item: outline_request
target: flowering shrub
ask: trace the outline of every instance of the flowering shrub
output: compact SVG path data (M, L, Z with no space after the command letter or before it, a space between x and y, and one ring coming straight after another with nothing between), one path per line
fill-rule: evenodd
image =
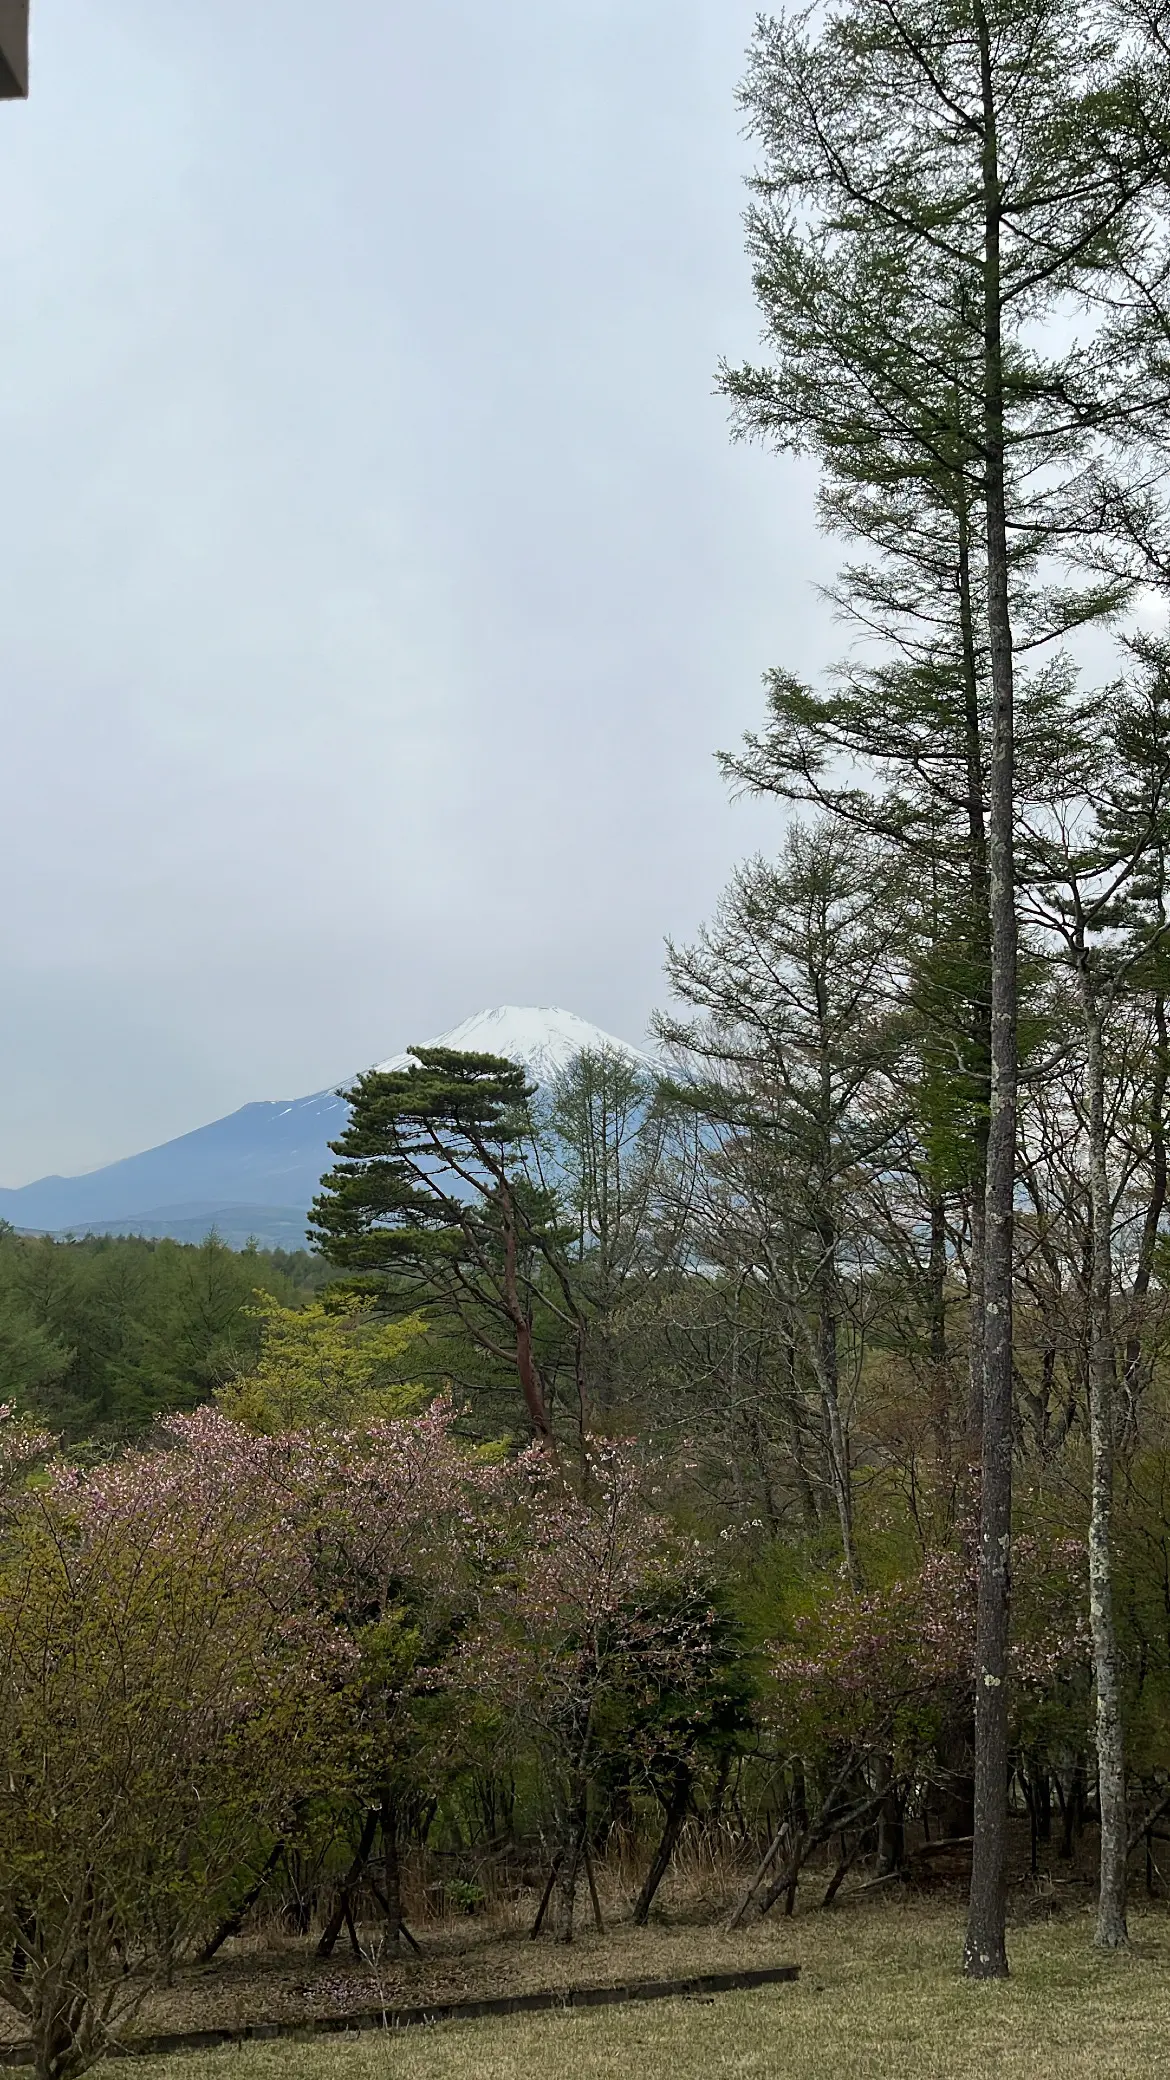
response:
M260 1437L211 1409L166 1424L178 1478L210 1482L247 1493L285 1555L286 1579L303 1608L331 1628L350 1665L345 1726L333 1745L333 1815L348 1816L359 1841L351 1882L364 1876L376 1833L382 1836L384 1894L392 1944L402 1923L397 1897L399 1834L404 1821L447 1783L462 1759L448 1696L458 1638L472 1608L486 1466L456 1439L451 1401L440 1398L421 1416L367 1420L359 1431L314 1429ZM335 1914L321 1940L329 1953L343 1923ZM349 1883L341 1888L340 1916L349 1912Z
M384 1796L413 1756L412 1704L437 1690L473 1542L477 1465L454 1440L449 1403L414 1419L370 1421L363 1431L258 1435L211 1407L161 1424L157 1443L87 1471L56 1465L46 1485L16 1497L0 1580L0 1721L5 1729L5 1781L0 1782L0 1937L16 1964L0 1978L3 1995L27 2017L44 2080L65 2080L92 2060L141 1999L153 1975L229 1906L238 1870L257 1861L257 1846L285 1837L306 1799ZM4 1421L5 1463L16 1475L46 1444Z
M464 1773L527 1770L553 1818L552 1927L571 1938L578 1881L607 1800L653 1792L665 1824L637 1911L643 1919L684 1822L704 1755L730 1756L749 1716L748 1669L716 1585L709 1552L662 1514L632 1445L595 1443L578 1493L552 1455L537 1446L509 1461L467 1448L448 1398L415 1415L367 1415L356 1430L313 1421L272 1434L213 1405L160 1423L153 1443L86 1470L57 1463L30 1480L52 1443L0 1410L0 1719L6 1738L0 1784L1 1991L27 2018L43 2080L68 2080L99 2054L168 1961L230 1916L280 1854L300 1855L310 1809L357 1840L322 1947L336 1940L361 1881L378 1891L394 1938L399 1927L398 1844ZM781 1828L757 1876L767 1906L832 1831L864 1832L884 1806L927 1780L947 1733L971 1714L975 1576L960 1555L939 1553L908 1577L862 1595L838 1583L771 1648L755 1722L789 1787ZM1018 1540L1014 1704L1022 1718L1049 1710L1063 1683L1083 1684L1086 1647L1079 1546Z
M793 1625L790 1636L771 1655L774 1692L769 1715L783 1742L809 1762L849 1750L859 1760L878 1751L907 1768L932 1748L949 1721L970 1711L975 1669L976 1570L972 1561L950 1551L928 1556L920 1571L864 1596L842 1588ZM1083 1549L1073 1540L1047 1545L1022 1535L1015 1545L1015 1623L1011 1654L1016 1698L1025 1709L1030 1696L1083 1668L1090 1650L1082 1584Z
M834 1754L848 1752L860 1759L877 1750L906 1758L917 1755L937 1737L948 1716L965 1709L972 1688L973 1582L970 1571L956 1555L942 1554L927 1561L919 1575L897 1581L887 1590L859 1595L844 1587L823 1601L814 1613L795 1622L790 1639L776 1648L771 1661L775 1689L768 1716L784 1744L811 1765Z
M493 1710L504 1743L534 1743L557 1807L559 1888L556 1924L563 1939L571 1940L577 1877L587 1841L590 1788L608 1758L620 1751L627 1768L660 1769L667 1753L684 1756L713 1721L712 1672L724 1627L711 1593L705 1556L647 1505L641 1469L631 1446L609 1443L594 1447L587 1495L573 1494L544 1453L534 1450L496 1472L482 1546L482 1616L460 1651L466 1693Z
M845 1845L830 1897L869 1828L898 1814L906 1794L936 1773L947 1741L971 1723L974 1690L977 1576L971 1560L945 1550L929 1556L918 1572L864 1595L840 1586L791 1626L789 1636L771 1650L772 1689L762 1713L780 1749L782 1820L732 1918L740 1921L754 1901L764 1912L784 1893L791 1912L798 1876L813 1850L832 1836L856 1830L852 1848ZM1011 1653L1017 1736L1050 1706L1059 1683L1083 1679L1089 1650L1079 1544L1022 1537L1016 1543L1015 1633Z
M202 1467L184 1482L163 1456L143 1455L86 1479L60 1471L50 1485L28 1493L14 1511L0 1566L0 1719L4 1743L0 1791L0 1993L27 2020L41 2080L66 2080L100 2055L178 1948L220 1910L238 1867L259 1836L281 1832L298 1800L320 1786L341 1692L333 1629L314 1622L286 1578L287 1553L237 1491L226 1495Z
M18 1418L10 1404L0 1402L0 1506L23 1485L30 1471L52 1451L54 1441L50 1435L25 1419Z

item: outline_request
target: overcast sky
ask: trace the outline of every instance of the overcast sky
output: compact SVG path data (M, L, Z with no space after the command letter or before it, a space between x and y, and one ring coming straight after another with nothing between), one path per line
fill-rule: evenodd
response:
M730 444L713 370L757 337L739 224L747 153L733 96L754 12L745 0L100 0L34 0L32 98L0 107L0 659L4 867L0 1183L92 1167L259 1098L300 1095L495 1002L558 1002L636 1042L659 999L662 936L694 930L739 856L776 837L778 817L725 800L711 754L758 720L767 664L814 670L834 640L813 588L829 561L814 536L808 471Z

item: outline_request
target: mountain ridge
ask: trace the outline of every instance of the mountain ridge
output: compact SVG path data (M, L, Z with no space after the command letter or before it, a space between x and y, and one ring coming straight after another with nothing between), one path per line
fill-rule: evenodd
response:
M0 1188L0 1218L25 1231L46 1233L145 1232L189 1240L201 1218L236 1245L252 1235L263 1245L287 1247L298 1215L302 1224L323 1172L333 1161L327 1144L343 1130L347 1106L336 1090L327 1088L294 1100L252 1101L231 1113L159 1145L76 1176L50 1175L16 1188ZM502 1006L477 1013L422 1045L452 1046L519 1059L538 1083L547 1081L585 1048L608 1048L649 1067L650 1055L557 1006ZM383 1069L407 1067L412 1058L408 1049L375 1065ZM239 1234L245 1215L251 1224Z

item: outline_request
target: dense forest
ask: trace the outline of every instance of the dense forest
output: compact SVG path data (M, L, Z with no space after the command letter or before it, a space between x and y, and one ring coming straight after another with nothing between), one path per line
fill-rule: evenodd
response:
M66 1241L26 1236L0 1226L0 1373L5 1397L44 1421L70 1443L107 1444L133 1436L163 1412L194 1408L219 1385L254 1362L260 1343L259 1293L292 1307L328 1280L327 1267L307 1252L231 1250L211 1233L199 1247L164 1240L106 1236Z
M304 1259L130 1242L55 1245L5 1235L0 1254L6 1406L0 1442L0 1994L26 2021L44 2080L81 2070L176 1959L214 1955L261 1899L327 1955L373 1920L393 1950L428 1903L474 1911L505 1893L566 1942L609 1866L642 1924L685 1850L730 1872L727 1923L906 1880L951 1855L969 1892L966 1975L1005 1975L1009 1896L1048 1859L1092 1859L1098 1947L1124 1948L1132 1856L1156 1896L1170 1792L1170 641L1166 469L1170 440L1170 33L1161 7L1036 0L840 6L759 22L741 97L756 155L746 235L764 330L761 360L721 372L737 434L817 462L823 527L841 543L842 657L812 686L777 664L759 728L722 760L730 787L775 801L775 847L739 870L692 941L669 946L657 1068L587 1053L541 1090L511 1061L435 1048L357 1081Z

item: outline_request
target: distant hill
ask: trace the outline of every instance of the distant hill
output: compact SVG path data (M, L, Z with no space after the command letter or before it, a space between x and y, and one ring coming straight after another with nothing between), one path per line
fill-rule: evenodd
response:
M213 1226L224 1240L239 1248L252 1236L262 1247L304 1247L306 1214L321 1177L334 1161L327 1145L343 1131L347 1107L334 1091L326 1090L293 1101L257 1102L164 1144L77 1177L46 1177L18 1189L0 1189L0 1218L23 1230L48 1233L129 1232L199 1241ZM583 1050L609 1048L642 1063L650 1058L574 1014L555 1007L504 1007L479 1013L425 1044L503 1055L522 1062L536 1081L546 1082ZM408 1066L410 1055L405 1052L377 1065L383 1069Z
M52 1232L58 1239L98 1236L166 1238L185 1244L201 1244L211 1234L237 1252L252 1244L263 1250L304 1251L307 1247L306 1210L294 1207L188 1202L174 1208L164 1207L111 1220L69 1224Z

